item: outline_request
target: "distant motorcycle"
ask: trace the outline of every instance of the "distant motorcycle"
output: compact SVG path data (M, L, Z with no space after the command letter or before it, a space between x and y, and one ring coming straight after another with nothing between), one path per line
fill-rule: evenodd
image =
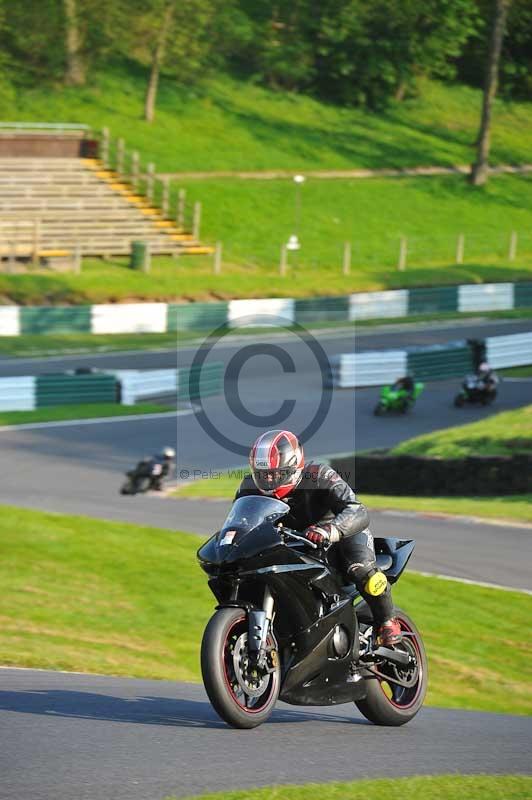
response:
M467 375L463 381L462 386L462 390L455 396L454 403L455 407L462 407L467 404L472 404L489 405L496 399L498 379L495 375L488 384L476 375Z
M133 470L126 472L127 479L120 489L120 493L124 495L133 495L146 492L150 490L160 490L161 486L164 469L164 465L152 459L142 459Z
M424 383L420 382L415 382L412 386L411 390L395 385L382 387L379 401L375 407L374 413L377 417L389 412L406 413L411 409L422 392L424 388Z

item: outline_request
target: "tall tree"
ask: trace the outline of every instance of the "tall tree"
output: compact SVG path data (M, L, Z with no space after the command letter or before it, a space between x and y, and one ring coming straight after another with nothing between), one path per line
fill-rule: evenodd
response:
M160 72L166 53L168 37L171 29L175 10L175 4L174 0L168 0L165 4L162 15L160 19L160 26L155 35L155 40L152 55L150 73L145 96L144 111L144 117L146 121L152 122L154 118L155 108Z
M470 175L470 180L473 185L483 185L488 179L488 160L490 149L492 106L497 90L500 58L507 16L511 0L494 0L494 13L485 76L485 80L480 127L477 142L477 156Z
M77 86L84 85L86 76L81 50L81 39L79 26L78 11L76 4L76 0L63 0L65 17L65 45L66 58L65 81L66 85Z

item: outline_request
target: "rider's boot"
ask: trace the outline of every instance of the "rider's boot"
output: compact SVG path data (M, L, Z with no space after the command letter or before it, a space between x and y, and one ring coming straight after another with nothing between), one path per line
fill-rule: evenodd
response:
M401 641L402 637L402 632L400 624L396 618L390 618L378 626L375 632L375 640L378 646L393 647Z

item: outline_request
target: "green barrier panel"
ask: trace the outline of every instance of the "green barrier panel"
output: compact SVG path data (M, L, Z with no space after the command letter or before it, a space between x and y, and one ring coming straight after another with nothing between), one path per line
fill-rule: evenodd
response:
M27 307L21 306L20 311L21 334L50 334L82 332L91 334L91 306L59 307Z
M349 317L349 299L346 295L337 297L326 297L296 300L295 303L295 322L303 325L317 322L340 321L348 321Z
M420 380L439 380L454 377L460 377L468 373L474 372L472 350L464 343L458 343L454 345L444 345L417 349L413 348L407 352L407 366L409 374Z
M514 308L519 308L532 307L532 282L526 283L518 283L514 284Z
M408 315L454 311L458 310L458 286L441 287L414 288L408 290Z
M178 331L211 331L226 323L228 314L228 302L211 303L168 304L168 322L167 329L169 332Z
M206 365L201 368L196 367L180 369L178 371L178 384L177 399L183 401L192 401L219 394L223 391L223 385L224 367L223 363L215 363Z
M52 374L37 376L36 383L36 408L67 404L108 403L116 402L116 379L114 375L77 375Z

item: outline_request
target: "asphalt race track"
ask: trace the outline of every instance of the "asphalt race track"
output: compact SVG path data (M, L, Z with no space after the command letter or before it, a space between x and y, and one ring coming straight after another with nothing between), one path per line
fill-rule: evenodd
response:
M219 721L199 685L26 670L0 669L0 799L18 800L144 800L261 785L436 773L530 773L531 720L526 718L429 708L423 709L414 721L400 730L370 726L351 705L312 709L280 705L269 723L254 731L233 731ZM257 355L243 367L238 380L228 383L224 397L208 398L203 412L116 421L66 424L0 430L3 469L0 478L0 503L134 522L209 536L223 521L229 502L174 501L155 495L122 498L118 492L124 470L165 444L178 444L178 472L194 477L244 463L245 457L213 440L204 429L206 418L215 421L218 431L245 449L264 426L242 423L230 407L240 396L245 408L259 417L271 413L287 398L294 398L294 408L281 424L299 431L309 424L323 396L319 369L304 342L270 338L287 350L296 365L295 374L286 373L268 354ZM530 590L532 530L524 526L496 525L426 516L372 512L373 534L417 539L411 567L418 570ZM413 412L405 417L375 418L372 413L378 394L377 389L327 391L332 404L320 428L310 437L306 447L309 458L372 447L386 447L420 433L473 420L532 402L532 380L504 381L494 408L456 410L451 404L458 380L429 384ZM0 361L1 374L24 374L68 368L89 363L104 367L163 367L176 365L175 350L124 357L115 355L36 362ZM358 341L358 349L378 349L485 335L488 325L461 322L458 326L412 326L411 331L371 331ZM346 350L346 335L324 336L322 343L327 355ZM248 336L217 351L216 358L227 364L241 346L253 344ZM504 322L489 324L489 332L508 333L530 328L530 323ZM195 352L190 348L179 350L179 364L190 364Z
M352 704L310 709L279 704L270 721L252 732L229 729L216 717L201 686L180 683L8 669L0 671L0 799L11 800L142 800L280 783L320 782L439 773L531 773L529 751L532 728L531 718L429 708L423 709L413 721L400 729L376 727L365 721Z

